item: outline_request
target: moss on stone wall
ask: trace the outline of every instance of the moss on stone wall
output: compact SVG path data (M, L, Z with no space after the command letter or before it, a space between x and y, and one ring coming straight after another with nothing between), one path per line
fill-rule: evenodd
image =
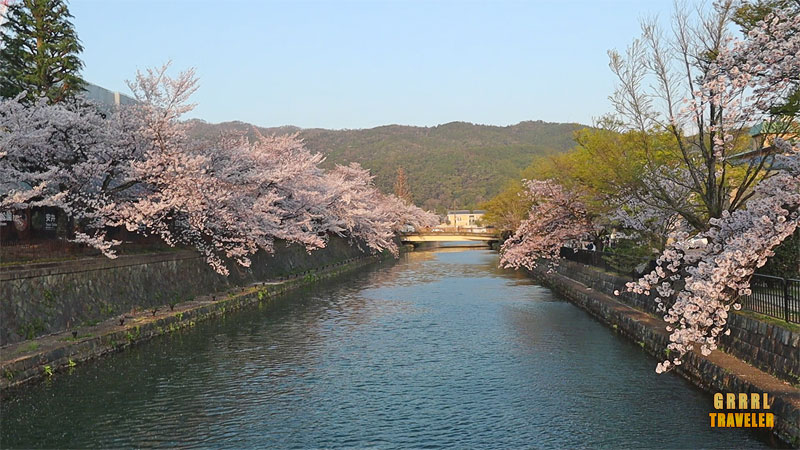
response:
M197 253L188 251L122 256L113 260L100 257L62 262L3 268L0 274L0 346L39 336L81 326L93 325L112 316L134 310L187 301L198 295L227 289L233 286L245 286L261 281L305 275L308 271L347 259L364 256L360 250L343 239L333 237L326 248L309 253L299 246L276 242L274 255L264 253L254 254L251 267L247 268L230 264L231 274L227 278L214 272Z

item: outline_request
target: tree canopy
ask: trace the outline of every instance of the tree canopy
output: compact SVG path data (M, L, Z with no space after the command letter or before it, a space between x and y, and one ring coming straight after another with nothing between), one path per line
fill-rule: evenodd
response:
M569 153L540 160L529 171L537 180L523 183L531 208L502 248L502 266L533 268L543 260L558 259L558 247L587 237L601 228L615 228L636 233L635 238L662 249L654 270L626 287L631 293L655 295L671 332L668 348L675 356L658 364L658 373L681 364L681 357L697 345L704 355L717 348L717 338L725 331L729 308L737 309L739 296L750 294L750 278L757 269L764 267L782 242L790 241L800 222L800 145L796 131L798 112L790 107L800 87L800 15L794 2L762 1L748 9L735 9L733 1L722 1L695 13L677 10L668 36L651 21L642 22L642 34L623 54L610 50L610 67L619 80L612 98L616 115L603 119L597 128L576 133L577 147ZM730 32L734 18L747 25L747 35L739 39ZM758 123L760 131L751 146L751 128ZM510 204L503 197L490 206L502 208ZM491 211L493 217L504 218L499 212Z
M71 22L72 17L64 0L23 0L11 4L8 8L5 20L0 27L0 96L11 99L24 91L28 93L27 100L32 101L43 96L48 98L50 102L59 102L72 97L84 90L85 84L79 73L83 66L79 55L83 49Z

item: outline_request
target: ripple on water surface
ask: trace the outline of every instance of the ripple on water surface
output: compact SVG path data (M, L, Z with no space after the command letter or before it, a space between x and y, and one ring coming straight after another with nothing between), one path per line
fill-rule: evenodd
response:
M244 311L139 345L118 355L76 368L72 373L22 391L2 405L1 447L365 447L457 447L622 448L661 447L707 448L760 447L764 445L744 431L709 429L710 398L674 375L655 375L655 361L636 346L617 336L578 309L517 273L497 269L497 255L488 250L452 250L406 254L398 264L379 266L341 280L291 294L264 308Z

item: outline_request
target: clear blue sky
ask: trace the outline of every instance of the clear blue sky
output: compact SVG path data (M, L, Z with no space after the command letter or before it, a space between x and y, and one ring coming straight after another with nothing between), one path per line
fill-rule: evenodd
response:
M525 120L586 123L612 109L607 98L613 90L613 79L607 65L607 49L624 49L639 33L639 18L657 15L666 22L672 12L672 1L507 1L463 2L426 1L406 2L309 2L225 1L71 0L70 6L76 29L84 45L85 79L108 88L128 93L124 80L132 78L135 71L172 60L174 69L196 67L201 86L194 99L198 106L191 115L212 122L240 120L265 126L290 125L331 128L366 128L385 124L432 125L454 121L506 125Z

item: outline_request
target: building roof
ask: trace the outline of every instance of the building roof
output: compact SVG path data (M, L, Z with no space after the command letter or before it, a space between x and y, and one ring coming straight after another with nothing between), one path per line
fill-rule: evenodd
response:
M733 155L729 158L732 165L737 165L752 164L756 165L760 164L762 160L766 160L765 165L773 170L783 170L789 168L780 160L774 157L778 154L775 152L766 150L774 150L774 147L769 147L767 148Z

